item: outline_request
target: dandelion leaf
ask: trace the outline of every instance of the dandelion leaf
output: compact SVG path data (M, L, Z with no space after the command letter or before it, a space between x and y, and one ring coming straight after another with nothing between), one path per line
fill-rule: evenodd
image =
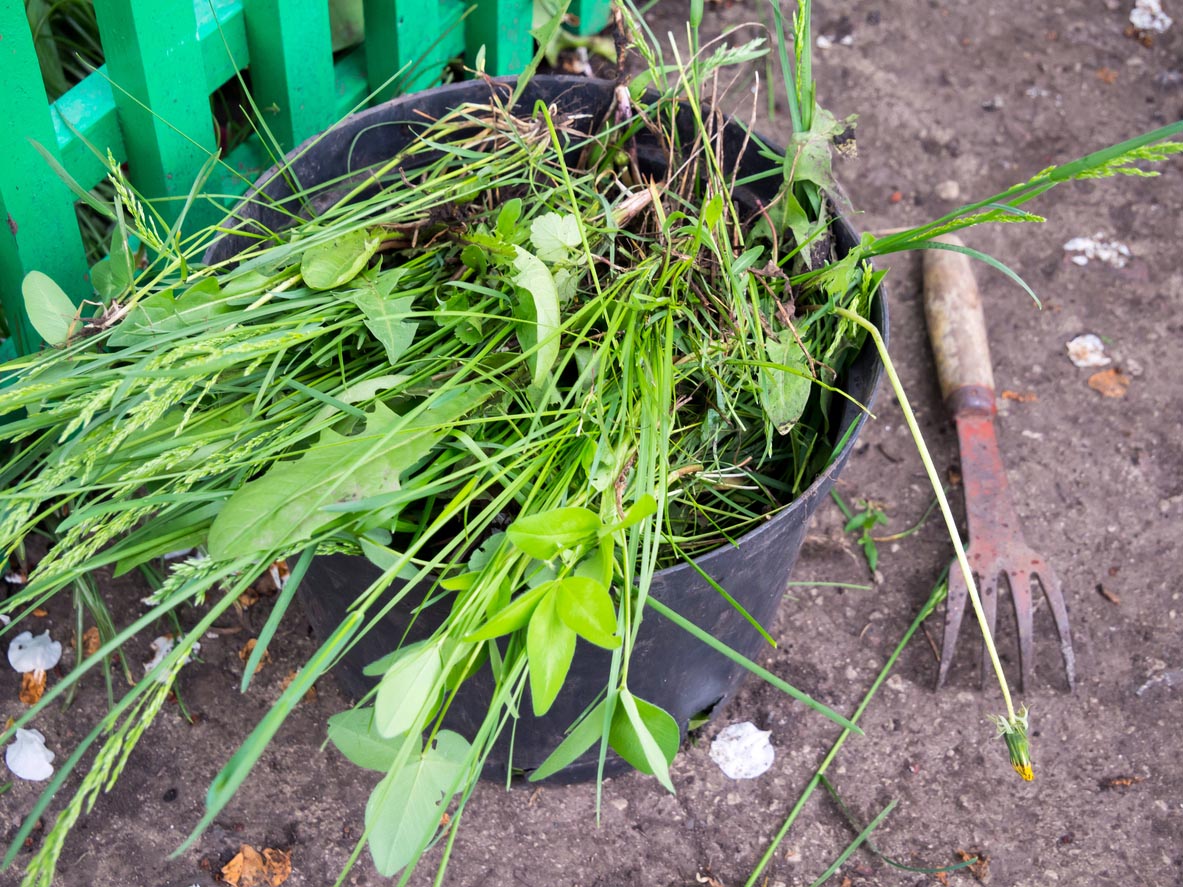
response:
M403 416L376 402L360 432L347 436L327 429L317 442L296 459L275 464L258 479L247 482L231 496L211 527L208 543L210 557L227 560L299 545L342 516L339 512L326 511L324 507L353 501L400 489L400 475L430 453L431 448L449 433L450 426L493 394L490 386L476 386L443 397L426 409Z
M780 434L787 434L800 417L807 403L812 383L807 367L806 356L795 340L787 336L788 341L782 342L770 339L765 343L769 363L776 366L763 366L760 370L760 401L766 415Z

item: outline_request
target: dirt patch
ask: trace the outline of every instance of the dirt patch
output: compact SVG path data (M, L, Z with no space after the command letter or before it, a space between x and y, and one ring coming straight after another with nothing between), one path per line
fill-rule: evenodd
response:
M878 848L901 863L922 868L956 863L959 850L988 855L989 871L952 873L950 884L1174 884L1183 879L1183 779L1177 763L1178 729L1183 717L1179 613L1183 604L1173 573L1183 501L1183 402L1178 398L1183 270L1176 242L1183 172L1176 161L1161 179L1084 182L1036 206L1054 219L1044 227L1001 226L967 235L970 244L1002 257L1040 292L1044 311L1000 275L980 270L998 387L1025 395L999 400L999 441L1029 542L1057 567L1068 596L1078 660L1079 689L1066 694L1050 615L1039 607L1036 684L1021 696L1031 706L1036 782L1018 781L984 715L1001 710L997 689L978 689L972 635L966 633L949 688L934 693L935 658L920 634L862 720L867 736L849 741L829 773L848 806L865 824L893 799L900 803L874 837ZM1178 118L1183 104L1180 24L1146 44L1126 33L1131 2L1070 0L1047 9L1016 0L903 3L818 3L814 25L830 42L815 59L821 101L840 117L857 112L859 158L837 165L861 229L876 230L917 222L1020 181L1046 166ZM289 620L249 695L238 695L242 646L265 619L266 602L241 631L209 638L180 681L180 705L170 702L114 790L81 820L63 855L58 884L96 887L208 885L244 844L291 851L292 886L331 884L358 839L371 778L323 747L325 718L347 704L329 680L297 709L235 801L191 849L167 859L200 816L207 784L315 645L299 619ZM742 885L837 733L832 725L754 680L673 766L676 797L639 775L608 780L598 828L592 786L512 789L483 783L466 812L447 881L454 885ZM835 507L818 516L794 578L783 606L766 666L841 711L852 711L924 598L951 551L935 518L914 536L884 545L872 591L844 590L820 584L871 578ZM889 534L914 524L931 499L896 405L885 392L838 487L846 499L870 497L886 505ZM892 348L942 472L957 463L956 442L940 403L923 326L918 260L906 255L891 263ZM810 884L854 836L835 806L819 792L766 869L768 887ZM724 725L745 719L771 731L777 762L758 779L733 783L708 758L709 740ZM1099 335L1126 384L1121 397L1103 397L1068 359L1065 342L1088 331ZM44 729L62 755L103 709L102 682L88 684L70 709L49 714ZM832 884L921 886L935 877L893 868L864 850L845 862ZM1123 267L1073 263L1062 248L1069 239L1101 233L1127 245L1133 259ZM22 782L0 797L0 834L12 836L37 790ZM766 17L762 2L708 3L708 28ZM649 18L657 34L683 29L683 4L665 0ZM130 614L145 591L129 582L104 583ZM1011 674L1017 674L1013 629L1003 609L1000 646ZM755 110L759 130L784 139L787 109L770 121L763 105ZM70 612L53 608L38 624L68 636ZM381 885L364 855L346 883ZM18 712L15 681L0 694L0 714Z

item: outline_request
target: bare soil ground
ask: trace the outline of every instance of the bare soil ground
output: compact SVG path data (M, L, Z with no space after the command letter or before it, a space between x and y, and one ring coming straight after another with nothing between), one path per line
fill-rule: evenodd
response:
M1176 160L1161 178L1090 182L1066 188L1040 205L1053 220L1041 227L1002 226L972 233L970 243L1007 260L1045 299L1042 311L1004 277L980 268L999 392L999 438L1029 542L1058 568L1068 597L1080 673L1077 691L1067 693L1052 624L1042 604L1036 618L1040 656L1035 686L1020 695L1032 708L1036 782L1019 781L984 716L1002 709L996 687L978 688L975 641L967 626L950 687L934 693L936 660L923 635L917 635L862 720L867 736L849 741L829 773L854 815L865 824L893 799L900 803L873 838L884 854L921 869L954 863L960 850L985 855L989 868L938 876L895 869L864 848L849 858L830 882L847 887L878 885L1170 885L1183 883L1183 771L1178 762L1183 700L1178 531L1183 515L1183 400L1180 396L1183 266L1178 246L1183 170ZM1010 0L818 1L814 26L835 44L816 53L820 101L840 117L857 112L859 157L837 167L864 230L922 222L964 200L994 193L1049 165L1179 118L1183 107L1183 22L1145 44L1126 32L1132 0L1066 0L1053 6ZM291 887L331 885L358 838L371 779L323 745L325 719L348 703L328 680L287 724L233 804L189 851L167 858L200 816L208 782L279 693L281 682L315 647L305 624L291 619L251 694L239 696L240 647L265 618L265 606L241 632L207 640L200 663L183 673L180 695L196 723L169 707L135 753L121 781L79 824L65 851L57 883L70 887L209 885L243 843L292 851ZM592 786L481 787L470 805L445 884L633 886L742 885L837 734L835 726L754 680L674 763L675 796L638 774L608 780L598 827ZM766 666L842 711L853 710L952 554L936 518L907 538L881 544L879 572L871 577L836 508L827 504L816 521L794 576L785 599ZM880 502L891 520L883 534L903 531L918 520L932 501L897 405L886 390L838 487L845 498ZM942 472L958 464L956 440L940 402L922 316L919 261L906 255L891 263L892 350ZM855 835L832 802L819 791L758 882L769 887L810 885ZM745 719L771 731L777 762L759 779L729 781L707 755L720 728ZM1099 334L1128 385L1122 397L1104 397L1086 383L1092 373L1069 362L1064 343L1085 331ZM87 731L105 696L98 685L46 722L61 756ZM1064 242L1100 232L1128 244L1134 259L1122 270L1067 261ZM708 4L706 29L767 17L758 0ZM0 798L0 835L13 835L36 787L20 782ZM684 5L666 0L649 14L655 31L683 30ZM773 121L758 108L758 129L783 140L789 126L783 105ZM1008 669L1017 675L1013 628L1003 607L1001 643ZM347 884L384 884L363 854ZM19 710L9 681L0 692L0 717ZM68 610L42 620L57 635L69 634ZM134 608L140 587L109 583ZM871 590L840 590L823 582L870 582ZM940 613L926 628L939 636Z

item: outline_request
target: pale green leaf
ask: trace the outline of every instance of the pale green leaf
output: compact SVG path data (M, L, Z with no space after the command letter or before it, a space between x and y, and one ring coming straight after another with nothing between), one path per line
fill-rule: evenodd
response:
M39 271L30 271L21 283L26 315L34 329L48 344L57 345L65 343L74 331L77 323L78 309L68 296L50 277Z
M415 729L422 729L425 712L435 704L442 689L443 666L438 646L424 643L409 646L403 649L390 665L378 686L374 711L374 726L379 734L386 737L394 737Z
M561 621L556 610L556 591L552 589L544 596L535 609L527 628L526 648L529 666L529 681L534 715L541 716L552 706L566 678L574 654L576 638L575 633Z
M784 343L771 339L765 343L769 362L778 366L761 366L760 371L760 400L765 413L780 434L787 434L800 417L807 403L813 381L808 374L806 356L795 340L786 333Z
M414 298L410 296L394 299L386 298L374 291L360 291L349 298L362 312L365 325L385 349L388 361L394 365L412 343L418 324L407 320Z
M380 236L372 236L364 229L353 229L325 243L314 245L305 250L301 262L301 275L309 288L316 290L325 290L339 287L351 281L362 271L381 243Z
M530 296L529 304L520 304L522 317L518 325L518 336L531 368L532 382L537 387L546 379L558 356L560 347L559 332L561 322L559 296L554 278L545 264L536 256L515 245L513 282Z
M583 576L572 576L558 581L555 607L562 622L579 635L591 643L607 649L614 649L621 645L621 639L615 635L617 624L616 613L609 590L601 583Z
M493 393L489 386L471 386L454 392L421 411L403 417L377 401L360 432L347 437L329 429L297 459L274 464L264 475L243 485L231 496L211 528L208 549L211 557L227 560L280 548L289 549L311 538L313 534L348 515L324 510L328 506L364 499L399 489L401 474L429 454L433 446L449 434L452 425Z
M588 509L573 506L559 508L519 518L507 528L506 533L511 543L525 554L540 560L548 560L556 555L561 549L572 549L594 540L603 526L599 517Z
M380 734L375 727L374 708L368 707L349 709L328 718L328 737L343 755L354 764L362 768L387 772L394 762L397 752L395 744Z
M454 787L463 775L470 752L469 743L456 733L440 730L432 744L418 759L383 779L373 791L366 808L365 821L369 834L369 848L376 868L383 876L392 877L417 857L437 831Z
M477 642L487 640L507 634L519 629L527 624L539 603L545 595L554 589L555 582L547 582L520 595L495 614L485 623L463 640L470 642Z
M680 730L674 718L662 709L634 696L627 690L622 690L614 714L609 736L609 744L622 758L637 770L654 775L669 791L674 792L668 769L680 745Z
M582 242L578 219L574 214L561 214L550 212L534 218L530 227L530 238L538 258L547 264L552 264L565 261L572 250L578 248Z
M176 298L172 289L152 293L134 304L126 316L108 337L108 344L114 347L125 347L150 339L155 336L179 331L204 324L214 317L233 311L215 278L204 278Z

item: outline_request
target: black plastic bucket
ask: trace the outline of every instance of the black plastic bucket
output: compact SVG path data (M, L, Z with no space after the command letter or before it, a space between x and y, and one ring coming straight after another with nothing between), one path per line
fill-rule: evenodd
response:
M475 80L403 97L355 115L293 152L288 177L269 171L236 211L237 224L249 230L257 219L265 229L278 230L293 213L306 214L317 208L291 206L291 178L304 190L331 181L319 203L329 203L347 182L356 185L364 170L391 159L412 140L425 123L466 102L488 102L491 85ZM848 458L866 414L848 400L839 399L833 441L839 442L853 423L856 427L832 463L795 502L737 541L699 558L696 565L726 590L764 627L772 624L810 519ZM651 610L645 615L630 665L629 688L634 694L667 710L685 733L690 718L719 707L738 689L746 671ZM563 692L545 717L535 718L524 704L514 730L505 729L489 760L489 768L503 773L506 763L525 773L537 767L554 749L573 722L597 697L607 681L610 654L580 640ZM743 656L758 659L767 641L689 564L656 573L651 594ZM359 593L378 577L380 571L363 558L334 555L315 558L298 592L306 614L322 638L333 631ZM408 610L395 608L380 624L356 643L334 672L348 692L360 697L377 683L361 670L403 642L429 636L446 616L446 606L429 608L412 622ZM610 108L614 83L549 75L535 78L524 92L517 110L527 114L539 100L580 121L590 131ZM445 726L471 738L485 719L494 682L487 668L464 683L445 719ZM839 383L858 403L871 404L883 368L869 340ZM255 240L231 235L212 245L206 262L228 260ZM776 192L776 176L749 186L735 197L741 203L769 202ZM561 780L588 778L596 772L596 750L554 777ZM750 146L739 163L740 178L768 168L769 162ZM837 249L842 255L857 243L857 235L841 220L832 227ZM741 128L733 125L724 134L725 151L735 157L745 144ZM641 163L665 163L660 144L640 144ZM874 302L872 320L886 337L887 319L882 292ZM622 762L612 758L609 770L618 770ZM407 600L422 600L425 596L412 591Z

